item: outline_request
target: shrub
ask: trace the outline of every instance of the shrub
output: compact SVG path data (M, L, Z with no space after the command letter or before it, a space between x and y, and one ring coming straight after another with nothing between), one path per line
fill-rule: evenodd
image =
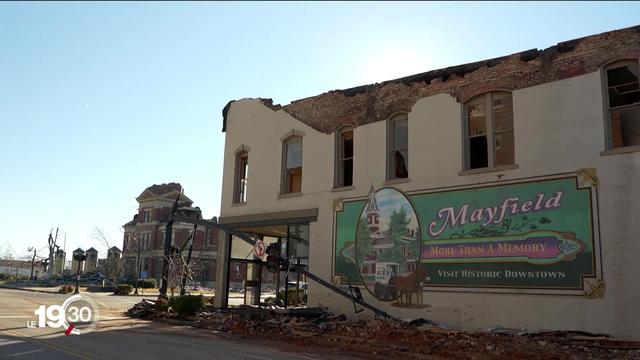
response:
M296 305L306 303L306 296L305 291L304 289L290 288L289 288L287 292L288 292L287 297L287 301L288 305ZM284 290L279 291L279 298L281 302L284 302Z
M192 315L199 311L203 308L204 304L204 297L201 295L182 295L180 296L175 296L170 299L168 305L181 317Z
M61 293L70 293L75 291L75 287L72 285L62 285L59 290L58 292Z
M115 295L126 295L130 294L133 290L133 288L131 285L127 284L119 284L114 292Z
M143 280L139 280L139 287L146 289L158 288L157 287L157 283L156 279L147 279Z
M115 286L99 286L91 285L93 286L88 286L87 289L88 292L114 292L117 290Z
M138 281L138 287L141 288L146 289L150 289L157 288L157 283L156 279L141 279L139 280ZM123 282L121 283L132 285L130 286L135 287L135 283L136 283L135 279L131 279Z

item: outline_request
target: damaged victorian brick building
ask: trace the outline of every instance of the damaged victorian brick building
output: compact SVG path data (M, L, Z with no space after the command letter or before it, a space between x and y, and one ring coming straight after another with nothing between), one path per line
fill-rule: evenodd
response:
M639 242L640 188L640 91L639 87L640 25L559 43L544 50L532 50L345 90L332 91L280 106L267 99L245 99L229 102L224 109L225 150L220 223L278 245L282 255L308 267L311 272L338 286L354 285L360 287L365 300L400 318L425 317L456 327L472 329L496 326L535 329L572 329L626 336L640 333L640 310L635 304L640 296ZM245 297L246 303L260 302L264 256L258 256L233 236L221 234L220 251L226 258L218 263L217 304L227 306L228 274L235 264L243 264L252 296ZM308 306L322 305L349 314L354 304L327 289L293 274L281 274L276 286L304 288Z
M164 246L166 222L175 201L179 196L179 210L196 219L202 219L200 208L192 206L193 201L184 194L183 187L178 183L167 183L163 184L155 184L146 188L136 199L138 203L138 213L134 215L132 220L123 225L124 232L123 239L123 276L129 278L135 278L138 271L141 278L155 279L160 285L164 255ZM214 229L201 226L194 230L193 225L180 223L173 227L171 238L171 245L180 248L184 248L188 245L193 245L191 267L193 280L196 284L212 287L215 282L215 272L217 256L218 234Z

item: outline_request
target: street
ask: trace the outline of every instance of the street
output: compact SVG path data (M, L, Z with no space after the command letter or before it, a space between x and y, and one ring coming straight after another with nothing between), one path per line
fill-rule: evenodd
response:
M181 326L172 326L153 322L130 319L122 316L122 312L140 300L143 296L115 296L104 293L82 293L83 296L89 296L98 304L100 313L97 327L92 332L66 336L62 328L27 328L27 322L37 320L34 311L41 305L60 305L68 296L60 294L39 293L0 288L0 359L90 359L94 360L99 359L232 359L263 360L276 359L356 359L336 354L333 349L304 347L300 347L284 343L265 342L259 339L233 340L214 333Z

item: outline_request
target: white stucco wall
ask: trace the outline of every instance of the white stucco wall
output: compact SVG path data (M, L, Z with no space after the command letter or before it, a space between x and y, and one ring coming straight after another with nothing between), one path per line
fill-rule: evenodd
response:
M602 92L599 73L592 73L565 80L513 91L516 169L472 175L458 175L462 168L462 144L461 105L451 96L445 94L419 99L409 115L409 181L391 185L403 191L426 190L438 187L473 184L576 171L581 168L596 168L600 182L598 190L603 274L606 290L603 298L591 299L576 296L442 292L425 292L424 302L433 306L428 309L400 309L376 300L363 289L363 294L368 301L400 317L426 317L458 328L473 329L499 326L532 329L571 329L640 337L640 306L640 262L636 259L640 254L640 152L611 155L600 155L605 148ZM311 224L310 255L310 270L328 281L332 279L333 237L333 199L365 196L372 184L375 188L383 186L385 180L386 122L378 122L356 128L354 132L354 189L346 191L333 191L334 135L321 134L282 111L274 111L255 100L241 100L232 104L228 116L225 149L221 212L221 217L310 208L319 208L318 221ZM292 129L304 132L302 196L279 199L282 137ZM248 202L242 206L232 205L234 166L234 153L242 144L249 148ZM352 313L352 303L313 283L309 287L310 306L321 304L340 312Z

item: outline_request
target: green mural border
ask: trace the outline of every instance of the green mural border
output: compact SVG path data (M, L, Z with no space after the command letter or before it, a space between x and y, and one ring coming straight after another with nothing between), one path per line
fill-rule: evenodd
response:
M574 179L576 191L588 191L590 210L591 239L584 239L590 242L593 252L591 259L592 270L591 274L580 274L580 287L537 287L529 285L518 286L514 285L505 286L497 285L450 285L424 286L424 291L449 292L484 293L530 294L547 295L570 295L594 297L603 296L604 288L602 269L602 254L601 249L598 198L598 178L594 169L581 169L573 172L562 173L472 184L403 191L394 187L406 196L413 206L412 196L418 195L444 193L506 186L555 180ZM333 205L332 248L331 270L333 283L337 285L346 285L344 274L336 272L338 214L343 211L345 204L355 202L367 200L367 195L348 198L335 198ZM350 284L363 286L362 281L357 281Z

